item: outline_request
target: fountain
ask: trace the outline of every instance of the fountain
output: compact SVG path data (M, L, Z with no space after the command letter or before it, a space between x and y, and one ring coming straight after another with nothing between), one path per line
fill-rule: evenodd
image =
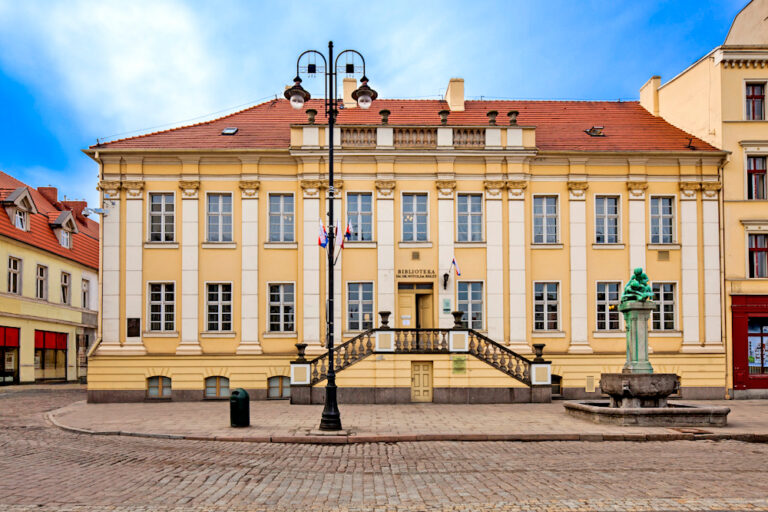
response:
M566 412L572 416L598 423L632 426L725 426L730 408L720 406L695 406L669 402L668 397L679 390L679 375L654 373L648 357L648 318L655 307L652 290L649 284L648 276L638 267L624 289L618 309L623 314L627 331L626 338L626 362L621 373L601 373L600 390L610 396L610 401L582 401L565 403Z

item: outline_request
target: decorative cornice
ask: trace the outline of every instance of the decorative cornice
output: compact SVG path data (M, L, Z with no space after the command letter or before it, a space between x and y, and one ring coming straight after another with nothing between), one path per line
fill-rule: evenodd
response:
M115 199L119 198L119 191L121 187L121 183L117 181L100 181L97 188L101 191L107 196L111 199Z
M435 183L437 189L438 195L438 199L443 198L452 198L456 187L456 180L437 180Z
M628 181L626 185L629 193L629 199L639 199L641 200L645 198L645 192L648 187L648 183L643 181Z
M260 186L260 182L256 180L244 180L239 182L239 187L241 190L241 196L243 199L254 198L258 198L258 191Z
M508 190L510 199L514 198L523 199L524 197L524 193L528 185L528 181L510 181L506 183L506 187Z
M485 195L486 199L501 199L502 195L502 192L505 187L505 182L500 180L487 180L483 182L485 190Z
M697 193L701 188L701 184L698 182L680 182L679 186L681 193L681 199L697 199Z
M122 188L126 190L126 199L142 199L143 195L144 182L140 181L123 181L122 184Z
M325 182L318 180L301 180L300 185L303 191L304 198L312 198L319 197L320 191L321 189L326 187ZM334 185L336 189L336 181L334 181Z
M393 198L396 184L395 180L375 180L375 186L378 193L377 197L382 198Z
M586 191L589 185L586 181L568 181L569 199L572 200L585 200L586 196Z
M181 190L182 195L182 199L197 199L200 182L196 180L194 181L179 181L179 187Z
M722 182L706 182L701 184L702 189L703 193L703 199L709 199L709 200L718 198L718 193L722 187Z

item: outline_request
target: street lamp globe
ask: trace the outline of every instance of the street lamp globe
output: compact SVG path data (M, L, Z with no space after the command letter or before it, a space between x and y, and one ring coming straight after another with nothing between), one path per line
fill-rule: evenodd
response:
M367 85L369 80L364 75L361 80L361 84L359 88L352 92L352 99L356 100L358 106L362 109L369 109L372 103L377 97L378 93Z
M294 78L294 85L286 90L284 94L285 98L289 100L293 109L300 110L304 107L305 102L311 98L310 94L300 85L302 80L298 76Z

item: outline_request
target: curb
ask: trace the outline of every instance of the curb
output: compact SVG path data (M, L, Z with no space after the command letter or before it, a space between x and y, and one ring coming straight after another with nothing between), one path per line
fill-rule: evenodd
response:
M684 441L724 441L728 440L752 443L768 443L768 434L746 433L626 433L592 433L580 434L576 433L536 434L373 434L338 436L326 435L220 436L161 434L121 431L98 431L73 427L60 423L51 411L44 415L54 426L62 430L74 433L101 436L119 436L196 441L237 442L260 443L337 445L342 444L383 443L444 441L473 442L503 441L508 442L659 442Z

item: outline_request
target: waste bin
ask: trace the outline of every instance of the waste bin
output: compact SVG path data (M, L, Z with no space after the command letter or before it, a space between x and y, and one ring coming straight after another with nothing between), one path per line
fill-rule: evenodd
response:
M250 424L249 401L249 395L243 388L237 388L231 392L230 401L230 419L232 427L248 427Z

